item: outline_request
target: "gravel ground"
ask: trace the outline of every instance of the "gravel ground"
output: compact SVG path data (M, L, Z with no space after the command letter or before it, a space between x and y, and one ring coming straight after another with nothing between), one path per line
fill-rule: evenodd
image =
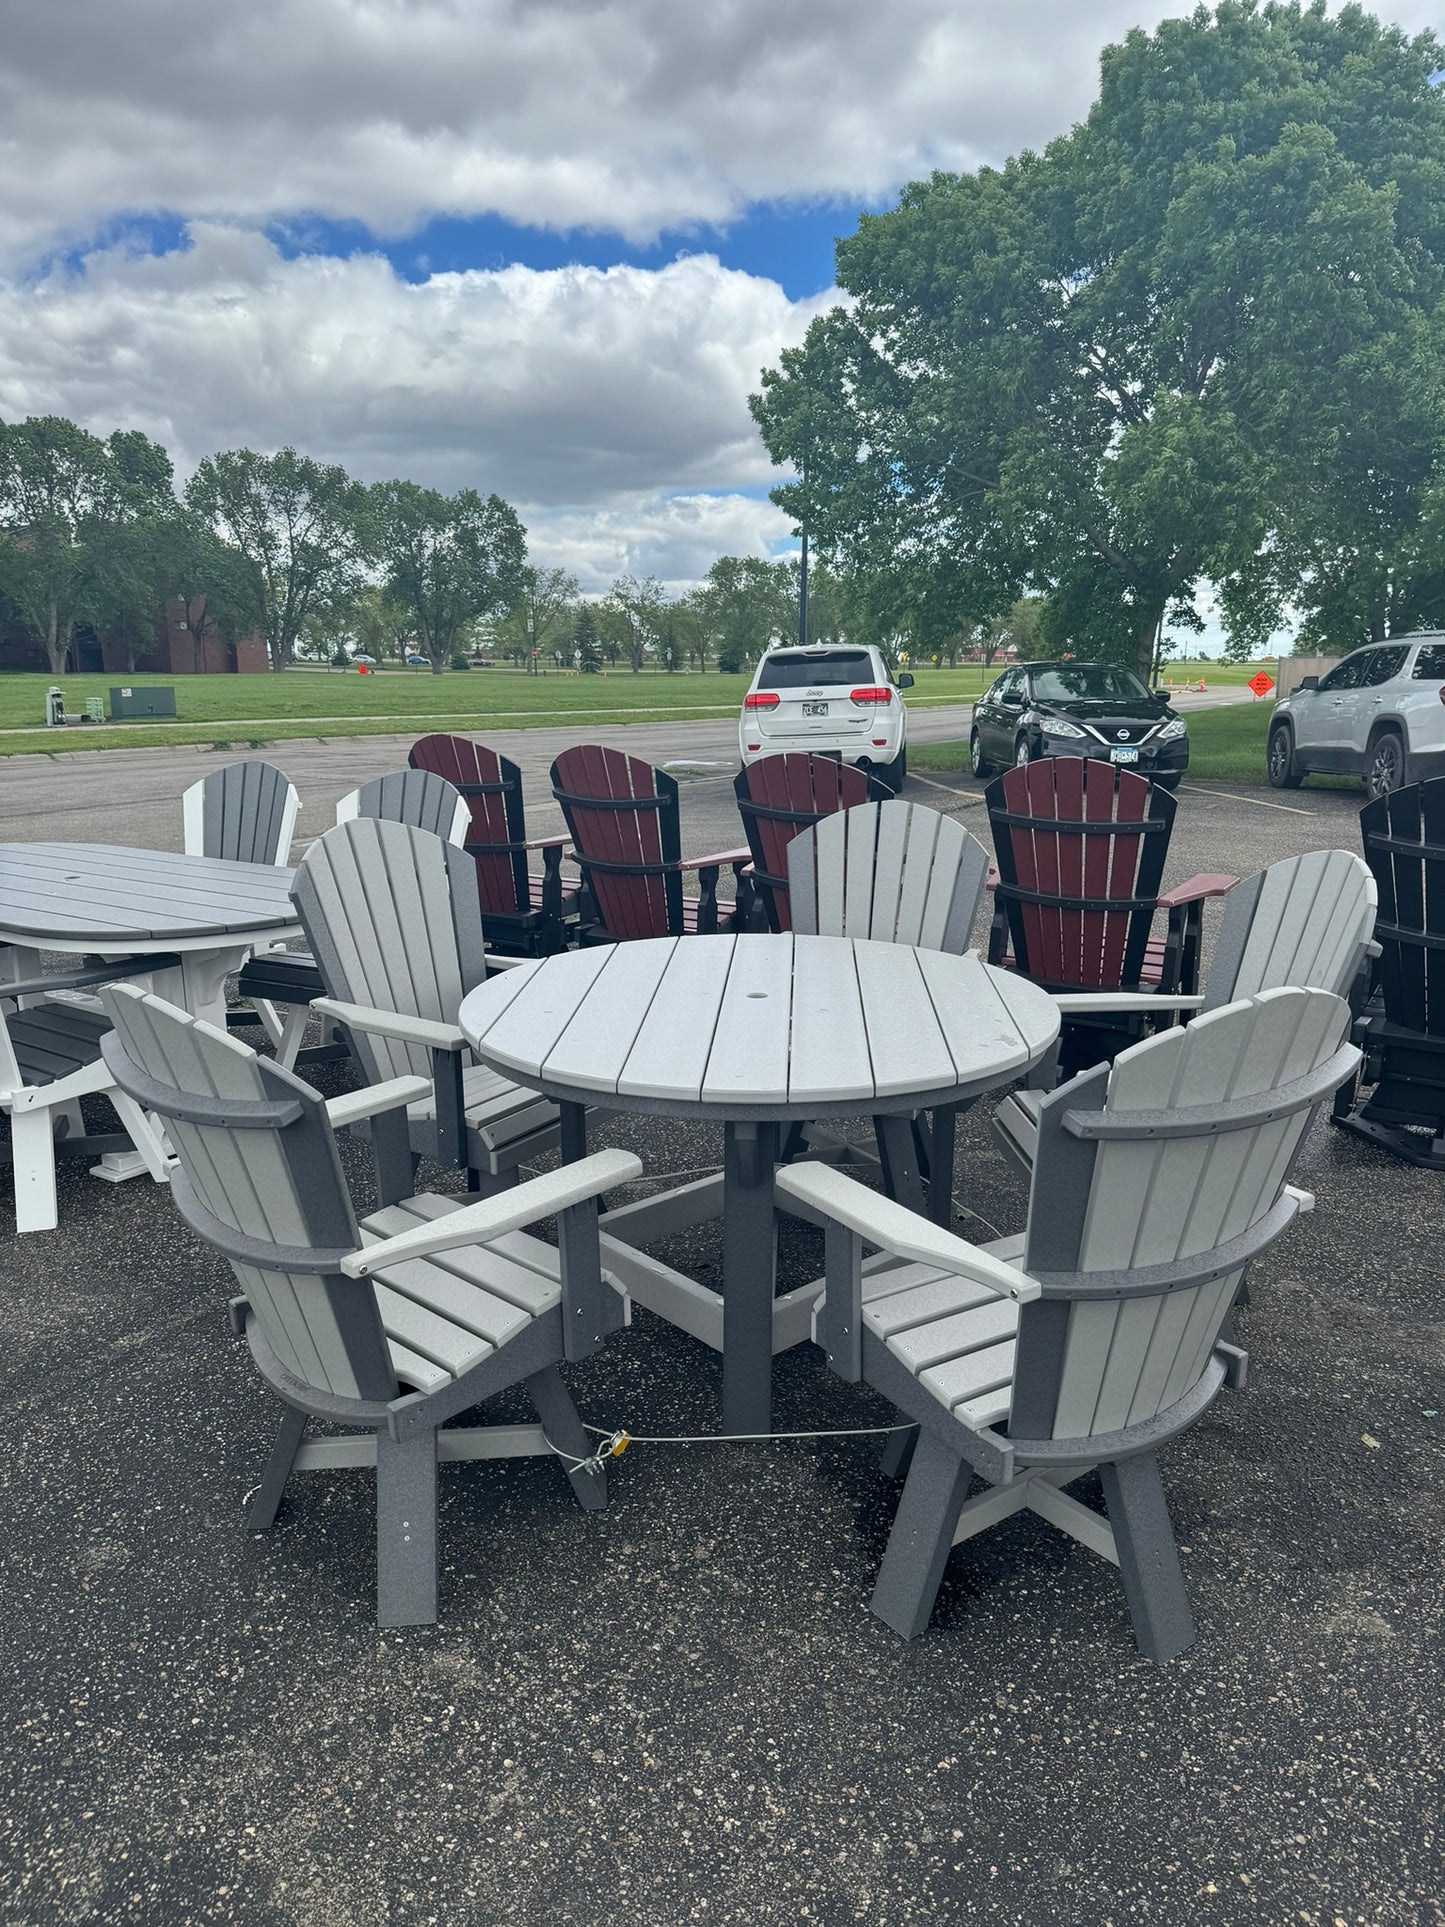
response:
M371 1484L359 1471L302 1477L270 1536L251 1539L240 1524L278 1415L224 1322L230 1273L185 1232L162 1191L62 1172L62 1230L0 1249L0 1318L10 1447L0 1464L7 1569L0 1775L0 1912L7 1921L572 1924L722 1922L1304 1923L1445 1922L1441 1860L1442 1269L1438 1180L1321 1124L1302 1163L1319 1207L1257 1266L1240 1328L1253 1376L1168 1451L1164 1471L1200 1631L1197 1645L1162 1670L1137 1657L1116 1572L1027 1513L955 1552L930 1632L906 1645L866 1608L896 1499L867 1437L632 1449L614 1471L609 1512L584 1516L551 1463L454 1466L443 1475L441 1624L379 1635L373 1624ZM715 1424L720 1373L714 1355L640 1311L632 1329L569 1377L586 1418L643 1432L697 1431ZM1304 790L1282 807L1204 789L1182 792L1168 880L1355 839L1358 798ZM888 1412L801 1347L779 1361L775 1413L780 1430L879 1425ZM956 1186L983 1236L1022 1227L1026 1192L991 1146L983 1105L962 1126ZM593 1137L635 1147L656 1174L715 1161L712 1133L616 1118ZM685 790L686 844L711 848L733 836L730 789L703 776ZM942 777L911 792L981 828L976 785ZM793 1225L782 1240L782 1286L817 1275L821 1239ZM715 1275L718 1241L707 1227L663 1255ZM362 1204L368 1175L354 1145L347 1149Z

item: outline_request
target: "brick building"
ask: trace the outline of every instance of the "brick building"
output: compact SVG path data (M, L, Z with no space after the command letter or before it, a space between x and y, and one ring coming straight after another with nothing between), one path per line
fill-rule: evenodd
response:
M270 666L264 639L253 636L231 643L204 621L199 632L190 626L187 603L175 598L167 603L150 647L138 652L134 664L128 663L123 645L115 638L87 628L79 629L67 654L66 673L154 673L179 676L199 674L266 673ZM0 670L49 671L46 649L24 629L16 627L0 638Z

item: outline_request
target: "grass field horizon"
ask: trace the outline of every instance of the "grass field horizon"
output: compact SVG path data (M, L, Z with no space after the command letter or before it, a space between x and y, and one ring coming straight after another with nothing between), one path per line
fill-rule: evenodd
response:
M276 675L179 677L154 674L84 674L53 677L46 673L0 673L0 755L149 746L240 745L433 729L525 728L598 716L612 725L710 719L738 712L751 675L616 669L594 676L554 671L542 676L499 667L433 674L386 667L367 675L299 666ZM51 685L60 686L70 716L81 714L87 697L107 699L111 688L174 687L178 718L44 729L44 696ZM955 669L916 668L908 706L923 710L975 700L1002 669L968 665ZM1183 662L1166 665L1163 682L1242 685L1261 667L1277 674L1275 658L1256 663Z

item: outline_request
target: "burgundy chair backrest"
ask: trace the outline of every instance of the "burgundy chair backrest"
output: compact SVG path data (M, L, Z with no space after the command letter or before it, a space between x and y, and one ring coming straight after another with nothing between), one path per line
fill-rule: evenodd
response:
M734 788L753 863L753 881L763 897L771 929L784 933L791 929L786 850L793 838L825 816L868 802L875 788L867 772L828 756L799 752L766 756L744 768L735 779ZM887 792L878 789L879 800Z
M1138 985L1177 805L1167 791L1132 772L1097 760L1068 757L1042 760L1008 770L988 786L986 796L1000 879L995 893L1007 916L1015 967L1036 982L1054 989L1116 989Z
M585 745L564 751L551 766L552 789L563 811L573 845L605 931L618 940L631 940L681 934L683 923L678 792L676 780L646 762L603 746Z
M476 867L481 913L525 913L531 906L525 847L525 824L520 771L516 764L463 737L436 733L416 741L407 758L412 768L433 772L454 784L468 803L471 820L465 846Z

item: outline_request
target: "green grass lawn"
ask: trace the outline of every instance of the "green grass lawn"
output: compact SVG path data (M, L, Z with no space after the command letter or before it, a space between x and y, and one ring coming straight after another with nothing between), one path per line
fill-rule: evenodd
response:
M157 676L0 674L0 755L171 743L257 744L299 737L317 738L439 729L478 731L603 718L610 722L708 719L737 713L749 679L746 675L611 671L595 677L552 672L542 677L499 668L433 674L387 667L366 675L308 668L258 676ZM86 697L106 698L111 687L171 686L176 691L178 719L67 727L66 731L43 731L44 693L58 679L70 716L82 714ZM955 670L916 669L910 707L927 708L974 700L999 672L971 664ZM1174 680L1243 683L1253 671L1251 665L1172 665Z
M1189 777L1263 786L1267 781L1265 759L1267 735L1274 705L1267 701L1196 712L1189 714L1190 763ZM960 769L968 767L968 742L910 746L909 767L920 769ZM1359 787L1349 778L1311 777L1308 784L1336 788Z

